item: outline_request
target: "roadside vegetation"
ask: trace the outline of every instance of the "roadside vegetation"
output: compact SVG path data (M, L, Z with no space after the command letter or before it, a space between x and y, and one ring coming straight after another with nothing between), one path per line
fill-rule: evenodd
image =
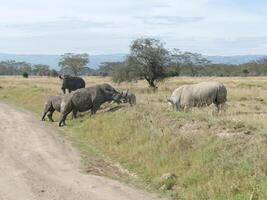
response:
M110 77L84 77L87 86L99 83L108 82L120 90L130 89L137 95L137 105L132 107L125 105L107 104L102 107L95 116L91 117L85 113L80 114L79 118L75 120L67 120L67 127L59 131L66 135L81 152L85 171L121 179L165 194L174 199L196 200L203 199L226 200L241 200L245 199L252 200L267 199L267 86L267 80L263 77L245 77L241 78L235 77L228 78L198 77L193 78L187 77L168 78L161 82L157 91L150 90L147 86L146 80L129 83L113 84ZM200 82L205 80L217 80L223 82L229 90L227 112L217 116L212 115L213 107L194 109L190 112L184 113L171 111L165 99L175 88L183 84ZM37 117L41 118L43 104L48 95L61 94L59 78L37 77L30 77L26 79L19 77L0 77L0 100L29 110L35 113ZM54 119L58 120L58 115L55 115ZM53 124L57 127L57 121Z

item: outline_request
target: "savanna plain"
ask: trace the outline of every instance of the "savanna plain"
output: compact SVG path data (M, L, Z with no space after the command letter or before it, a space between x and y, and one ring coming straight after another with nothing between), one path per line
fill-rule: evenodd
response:
M267 77L229 77L225 78L211 77L181 77L171 78L159 83L158 91L152 91L143 80L133 83L123 83L119 85L112 82L110 78L96 77L83 77L87 86L102 83L109 83L120 91L128 89L136 94L138 104L132 107L127 104L106 104L92 117L86 113L80 113L79 117L74 120L68 119L64 128L57 128L61 134L68 138L79 151L82 158L84 172L107 176L116 179L150 190L159 192L173 199L196 200L203 199L226 200L250 200L267 199ZM58 78L38 77L29 77L29 78L2 76L0 80L0 100L14 106L23 108L32 111L37 118L41 118L44 103L49 95L61 94L60 87L61 83ZM167 103L167 99L175 88L184 84L196 83L208 80L216 80L224 83L228 91L228 99L225 113L214 114L214 107L196 108L188 112L177 112L172 110ZM58 127L58 114L55 113L53 126ZM49 127L50 122L39 122L46 123Z

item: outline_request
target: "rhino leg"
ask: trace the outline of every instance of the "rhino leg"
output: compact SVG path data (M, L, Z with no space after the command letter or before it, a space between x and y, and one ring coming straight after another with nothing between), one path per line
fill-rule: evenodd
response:
M99 108L101 106L97 105L93 105L91 109L91 115L95 114Z
M43 121L45 121L45 117L48 112L49 111L44 111L41 119Z
M65 126L66 125L65 122L66 119L68 114L61 114L60 116L59 127Z
M60 116L59 125L60 127L65 125L65 121L69 113L71 113L74 109L74 107L72 103L71 99L63 99L61 103L60 110Z
M48 112L47 117L48 117L50 122L54 122L53 118L52 117L55 110L54 108L52 109Z
M72 114L72 119L78 118L77 117L77 113L79 112L75 109L73 109Z
M50 103L46 103L44 107L43 115L42 116L41 120L44 121L45 121L45 118L47 114L51 109L51 104Z
M215 104L216 108L216 113L225 112L226 111L225 107L225 103L221 103L223 104Z
M190 111L190 106L186 105L185 107L184 105L183 111L187 113L188 112Z
M61 113L60 115L59 126L61 127L65 125L66 125L65 122L66 119L69 113L72 112L72 109Z

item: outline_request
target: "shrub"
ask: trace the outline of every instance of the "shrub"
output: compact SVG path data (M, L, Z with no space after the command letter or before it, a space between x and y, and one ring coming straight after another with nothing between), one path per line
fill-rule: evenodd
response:
M23 72L22 76L24 77L22 78L28 78L28 76L29 76L27 72Z

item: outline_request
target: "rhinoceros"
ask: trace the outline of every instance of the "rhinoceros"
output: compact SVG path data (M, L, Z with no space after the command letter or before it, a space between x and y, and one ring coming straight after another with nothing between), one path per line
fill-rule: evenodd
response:
M120 93L114 89L111 85L107 84L98 84L100 85L95 85L90 87L79 89L74 92L67 97L62 100L61 107L61 112L60 117L59 126L64 126L67 115L72 111L74 116L78 112L84 112L90 110L91 110L91 115L95 114L100 107L103 103L108 102L114 101L118 103L121 103L122 93Z
M49 121L53 122L54 121L52 117L53 117L54 110L55 111L60 112L61 105L62 99L67 97L67 95L58 95L56 96L52 96L48 97L47 101L45 102L44 107L42 118L41 120L44 121L46 116L48 117ZM73 113L72 117L75 118L77 117L77 113Z
M221 83L216 81L205 81L207 82L202 82L197 84L185 85L178 87L172 94L170 98L168 98L168 102L172 105L173 109L175 109L178 111L182 110L185 111L193 107L199 107L208 106L212 104L212 102L216 106L218 113L224 107L225 103L227 100L227 90L225 86Z
M69 76L67 75L63 75L65 76L60 76L58 77L62 80L62 84L61 88L64 94L66 93L66 90L67 88L70 94L71 92L81 88L85 88L85 82L82 78L78 77Z
M131 107L132 106L136 104L136 98L135 94L131 92L128 90L124 93L123 91L122 100L123 98L123 103L129 103Z
M49 121L53 122L53 118L52 118L54 111L56 111L60 112L60 107L63 96L59 96L59 95L57 96L50 96L47 100L44 105L44 109L42 117L42 121L45 121L45 117L47 116L49 120Z

